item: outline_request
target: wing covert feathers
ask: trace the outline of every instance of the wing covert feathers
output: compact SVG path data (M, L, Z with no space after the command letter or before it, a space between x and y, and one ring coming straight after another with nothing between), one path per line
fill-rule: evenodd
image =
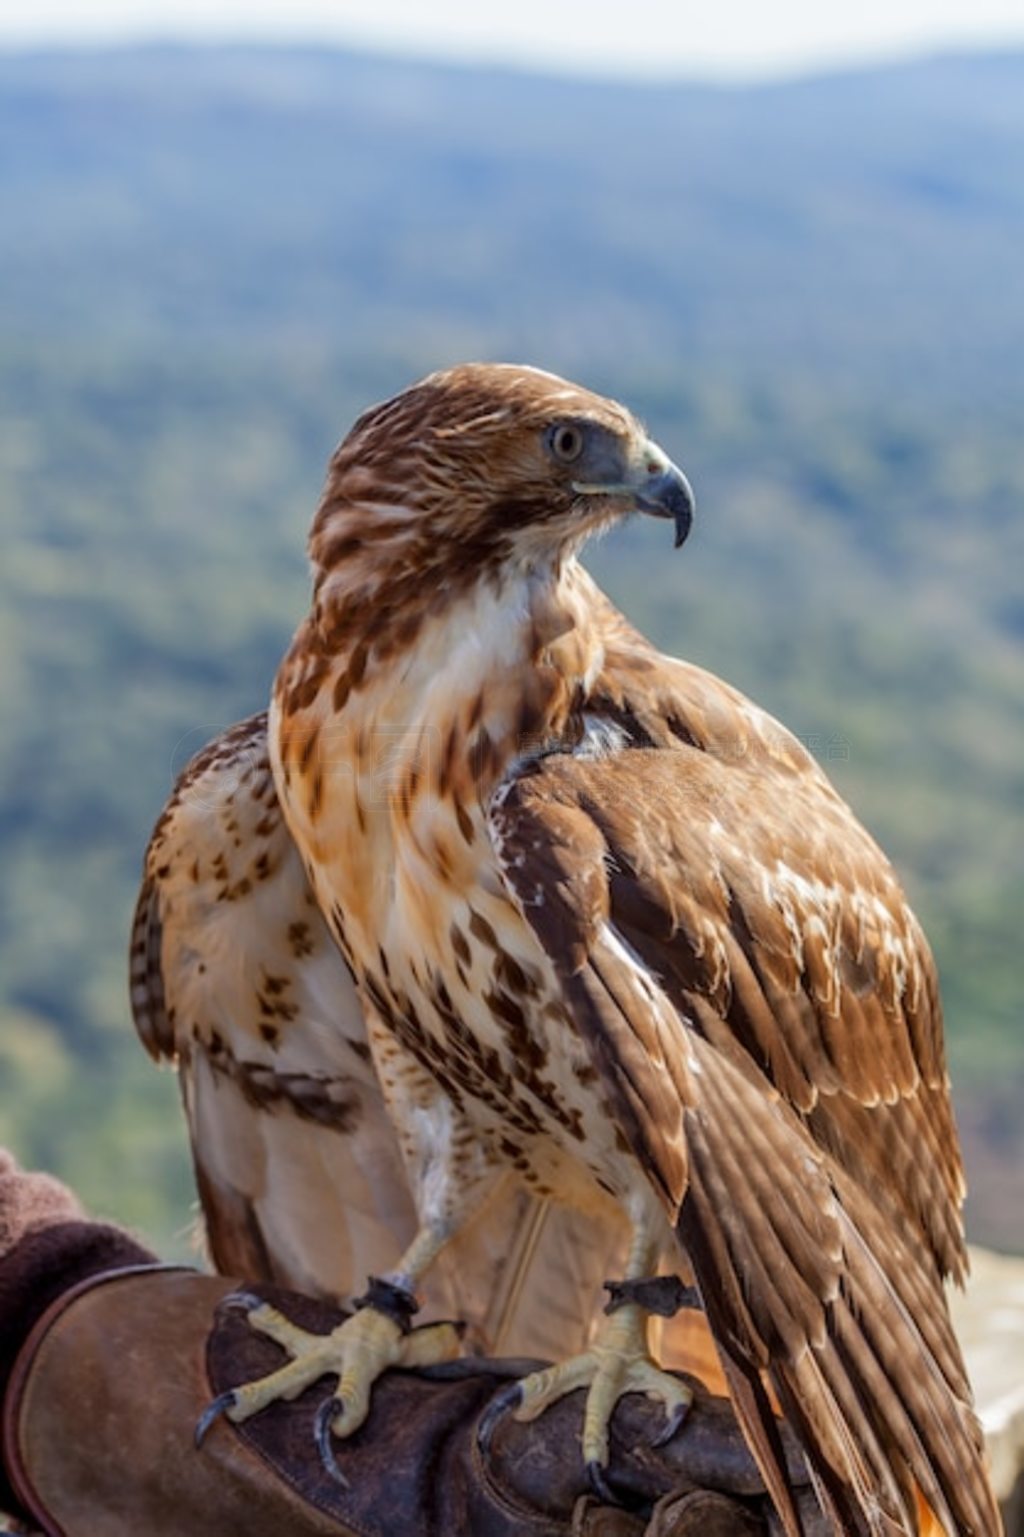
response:
M629 686L624 665L599 681L595 709L607 711L629 744L602 756L547 755L522 767L495 797L490 824L506 878L560 975L571 1013L591 1049L621 1129L662 1197L693 1268L737 1413L788 1534L800 1530L766 1382L799 1435L824 1507L848 1533L917 1532L919 1495L952 1535L1000 1531L963 1366L944 1300L942 1277L963 1274L962 1176L947 1087L934 968L924 940L885 859L798 744L731 690L684 664L665 664L648 649Z

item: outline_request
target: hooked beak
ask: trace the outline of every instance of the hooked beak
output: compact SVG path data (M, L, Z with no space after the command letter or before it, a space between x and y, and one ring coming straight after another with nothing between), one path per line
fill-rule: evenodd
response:
M685 541L691 529L695 508L695 497L689 482L683 473L654 442L647 440L637 461L626 479L614 484L573 484L576 492L591 495L599 494L629 496L639 511L661 518L673 519L675 527L675 548L679 548Z
M640 470L634 483L634 497L638 510L654 516L673 519L675 527L675 548L679 548L685 541L691 529L695 508L695 497L687 477L656 445L648 441L642 459Z

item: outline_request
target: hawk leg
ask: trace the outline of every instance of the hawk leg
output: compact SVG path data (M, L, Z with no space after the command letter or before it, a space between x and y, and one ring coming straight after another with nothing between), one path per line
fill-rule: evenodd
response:
M583 1462L594 1491L607 1503L618 1503L605 1478L609 1457L609 1427L617 1401L627 1393L640 1392L664 1404L666 1423L654 1444L661 1445L670 1440L684 1421L694 1394L679 1378L657 1367L648 1350L648 1324L651 1311L666 1313L662 1300L667 1289L660 1280L643 1279L658 1257L652 1247L640 1237L633 1245L625 1283L607 1283L612 1296L594 1342L587 1351L528 1376L496 1397L481 1420L477 1437L485 1454L499 1420L509 1409L518 1422L532 1422L557 1400L582 1387L587 1390L581 1440ZM633 1298L647 1294L648 1301L659 1299L653 1310Z
M221 1395L203 1414L196 1429L199 1442L220 1414L239 1424L274 1401L293 1399L321 1377L334 1374L339 1381L333 1395L325 1401L316 1415L316 1440L325 1469L342 1484L346 1482L336 1462L331 1436L342 1439L355 1432L368 1416L373 1385L389 1367L421 1367L451 1360L460 1355L460 1330L454 1323L439 1323L412 1329L411 1320L417 1309L415 1287L451 1237L459 1231L491 1189L495 1169L480 1141L471 1135L449 1099L418 1063L400 1050L372 1010L367 1009L367 1028L371 1046L385 1048L382 1088L402 1142L420 1218L420 1229L392 1272L370 1282L367 1295L356 1304L357 1311L327 1336L310 1335L253 1297L250 1324L280 1345L293 1358L274 1373Z

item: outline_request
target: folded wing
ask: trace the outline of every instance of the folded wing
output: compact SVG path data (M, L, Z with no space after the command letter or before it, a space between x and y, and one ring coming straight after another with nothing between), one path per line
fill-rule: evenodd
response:
M935 977L928 949L888 863L798 743L740 695L692 666L667 662L618 624L611 629L605 671L595 688L578 751L545 755L522 769L497 797L491 827L509 882L562 978L568 1006L591 1047L625 1134L662 1196L696 1274L738 1415L789 1531L799 1529L764 1380L770 1384L801 1437L825 1505L848 1532L916 1531L916 1486L950 1532L998 1532L967 1383L943 1296L942 1277L964 1273L960 1161L948 1096Z

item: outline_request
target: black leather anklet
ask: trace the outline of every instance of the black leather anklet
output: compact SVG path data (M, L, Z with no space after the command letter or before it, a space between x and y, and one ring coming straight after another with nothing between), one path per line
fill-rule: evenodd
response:
M610 1280L603 1283L610 1296L604 1308L605 1314L610 1314L629 1303L636 1303L649 1313L668 1318L673 1316L684 1308L702 1308L699 1290L694 1286L686 1286L677 1275L670 1275L630 1280Z
M403 1334L410 1332L413 1318L420 1306L415 1297L410 1291L385 1279L369 1276L366 1294L353 1300L352 1306L355 1311L371 1308L389 1318L398 1325Z

